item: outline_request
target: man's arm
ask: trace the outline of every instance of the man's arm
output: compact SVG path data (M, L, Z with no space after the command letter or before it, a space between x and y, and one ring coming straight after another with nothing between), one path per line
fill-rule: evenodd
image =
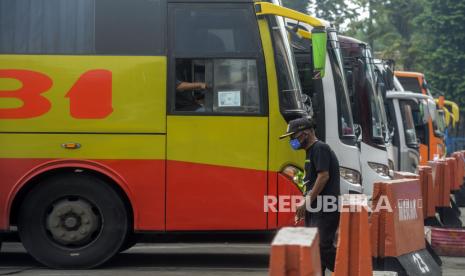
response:
M186 82L181 82L177 85L176 90L181 91L198 90L202 90L206 89L207 85L205 83L197 82L192 83Z
M317 178L313 187L313 188L310 193L310 203L314 201L324 188L327 183L329 179L329 172L327 171L322 171L317 174Z

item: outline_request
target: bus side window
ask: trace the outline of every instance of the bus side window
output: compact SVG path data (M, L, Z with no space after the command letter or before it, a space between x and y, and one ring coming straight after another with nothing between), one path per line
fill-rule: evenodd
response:
M175 92L171 99L172 104L169 110L176 113L187 112L191 115L212 114L263 114L264 108L263 89L267 86L262 83L265 78L260 78L260 66L263 62L261 46L254 11L247 5L236 5L232 8L228 5L220 4L207 6L194 4L170 4L169 11L171 19L170 30L170 48L171 63L175 65L171 72L172 76L171 81L175 88ZM185 87L192 88L185 91Z

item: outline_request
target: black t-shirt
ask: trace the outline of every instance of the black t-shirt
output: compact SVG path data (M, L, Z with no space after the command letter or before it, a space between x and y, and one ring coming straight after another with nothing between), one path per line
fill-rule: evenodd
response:
M318 173L324 171L328 171L329 175L329 179L325 186L319 195L329 195L338 197L340 194L340 180L339 163L337 158L334 152L328 145L323 142L317 141L308 149L306 153L305 170L305 176L304 180L306 183L307 192L314 188L313 187L317 178Z

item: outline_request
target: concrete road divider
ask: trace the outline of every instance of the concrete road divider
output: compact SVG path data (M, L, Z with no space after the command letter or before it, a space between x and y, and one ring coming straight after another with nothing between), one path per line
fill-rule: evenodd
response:
M458 207L465 207L465 187L464 183L465 171L465 154L462 152L455 152L451 155L456 159L457 163L457 172L456 174L457 180L456 180L459 186L459 190L455 192L454 193L455 197L455 201Z
M414 173L401 171L395 171L394 174L394 179L416 179L420 177L419 175Z
M446 159L447 160L430 161L431 166L433 167L434 189L436 196L436 210L440 218L441 223L446 227L457 228L462 227L462 223L459 218L460 214L458 208L452 208L451 195L451 185L454 181L455 176L452 176L451 170L455 166L453 162Z
M426 249L424 234L423 211L423 205L422 196L419 179L400 179L383 182L375 183L373 194L373 206L380 206L380 201L386 201L390 208L374 209L371 218L372 253L375 258L376 270L384 270L395 271L402 275L441 275L441 269Z
M373 274L368 217L368 212L367 199L365 195L344 195L342 201L342 205L339 228L339 234L337 246L337 251L334 276L346 276L369 275Z
M450 192L452 192L456 191L460 189L460 185L457 180L457 162L455 158L449 157L450 158L446 158L447 165L449 169L449 171L450 177L449 175L450 181Z
M436 207L450 207L450 174L449 170L447 166L447 162L443 160L439 160L435 161L429 161L429 165L433 168L433 174L434 192L436 196Z
M272 242L270 261L270 276L301 276L322 275L321 270L319 247L319 237L317 228L293 227L281 228Z
M434 190L433 177L432 168L429 166L419 166L420 182L421 189L422 193L423 205L423 215L425 220L425 224L432 225L439 225L440 223L436 218L436 204Z
M463 157L464 157L462 153L456 152L452 154L452 159L453 157L456 161L456 185L458 188L459 189L462 187L464 178L465 168L464 169L465 163Z
M435 211L436 205L433 183L432 168L429 166L418 166L419 174L416 174L408 172L394 172L394 179L419 179L421 191L423 208L422 207L423 215L425 221L425 225L437 226L441 225L439 221L435 218L436 210Z
M455 200L458 207L465 207L465 187L464 183L465 171L465 153L463 152L456 152L452 155L457 159L458 163L458 168L459 172L457 181L460 183L460 190L454 193L455 197Z

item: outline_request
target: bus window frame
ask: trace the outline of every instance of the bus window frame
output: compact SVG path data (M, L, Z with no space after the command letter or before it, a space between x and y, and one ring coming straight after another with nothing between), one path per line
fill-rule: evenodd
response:
M249 4L237 4L219 3L206 6L198 3L169 3L168 8L167 36L166 40L167 46L167 82L166 86L167 92L167 115L186 116L224 116L247 117L268 117L269 113L268 94L268 84L265 60L261 35L256 17L254 16L256 24L258 48L255 54L245 55L241 53L235 54L230 53L197 55L195 54L176 54L174 50L175 44L175 33L174 29L176 19L173 13L177 8L188 7L194 10L196 7L216 9L220 7L225 10L230 9L248 9L255 15L254 6ZM208 60L225 59L244 59L256 61L259 90L260 108L260 112L222 112L204 111L200 112L192 111L180 111L175 109L176 91L176 59L189 59L193 60L198 59Z

